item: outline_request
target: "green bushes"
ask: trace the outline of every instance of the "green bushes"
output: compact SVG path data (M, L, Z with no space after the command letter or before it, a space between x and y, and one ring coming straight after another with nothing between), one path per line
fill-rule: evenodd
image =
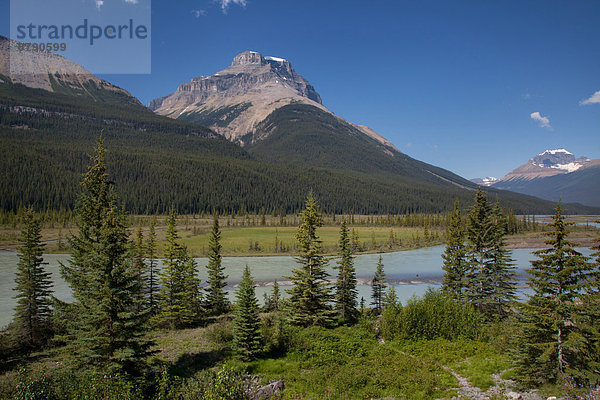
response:
M386 340L401 339L433 339L440 338L449 339L464 338L475 339L480 336L484 325L484 320L478 311L470 305L450 298L438 291L429 289L422 298L412 297L405 306L389 307L385 310L381 324L381 334Z

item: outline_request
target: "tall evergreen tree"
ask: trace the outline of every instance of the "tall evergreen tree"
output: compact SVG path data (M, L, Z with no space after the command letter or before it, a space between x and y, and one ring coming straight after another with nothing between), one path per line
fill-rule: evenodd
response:
M234 334L234 347L237 353L241 358L246 360L251 359L257 354L260 349L261 339L259 330L260 328L260 321L258 311L258 303L255 294L254 282L250 273L248 266L246 265L236 296L233 336Z
M302 221L296 234L300 255L296 260L301 266L292 270L292 276L288 277L294 285L287 291L290 295L290 321L294 324L303 326L318 325L328 325L332 323L335 313L328 304L332 298L330 291L330 286L327 281L328 275L325 269L327 262L321 252L321 241L317 234L317 229L322 226L323 222L317 201L314 198L311 191L307 198L304 209L301 214Z
M76 312L68 323L68 334L64 337L78 359L85 364L104 365L113 370L136 374L144 367L151 343L145 337L144 326L148 314L137 312L136 300L141 290L130 252L124 214L117 205L117 197L107 174L104 162L105 152L101 139L96 147L92 162L82 182L83 192L79 199L77 211L78 234L70 239L72 251L69 265L61 265L61 272L71 287L75 301Z
M209 240L208 265L206 266L208 274L208 286L206 289L206 308L208 312L214 315L218 315L227 312L230 307L224 289L227 284L226 281L227 277L224 273L225 268L222 265L222 258L221 253L222 247L220 242L221 236L219 225L218 216L215 215Z
M442 283L442 290L451 297L460 300L465 300L465 289L467 276L469 269L469 265L465 240L465 235L459 202L456 198L454 205L454 209L450 217L447 234L447 239L446 250L442 256L443 260L443 264L442 268L445 272Z
M509 311L510 305L516 298L516 273L510 251L506 249L504 238L506 234L507 224L507 219L505 214L497 202L492 210L492 214L494 230L494 236L492 242L492 247L490 253L489 267L491 278L491 292L489 302L489 313L488 317L502 318L508 315Z
M547 381L555 381L559 376L572 372L578 368L579 362L575 344L571 340L579 329L575 321L582 306L580 296L590 278L591 268L585 257L575 250L567 239L568 229L559 203L553 218L552 231L546 234L551 238L546 242L551 248L534 251L538 259L531 262L532 268L528 270L530 275L529 284L533 292L527 303L522 305L519 324L521 328L518 343L516 370L522 381L527 384L537 386Z
M386 285L386 281L385 276L384 267L381 254L379 255L378 264L377 262L376 271L374 277L372 281L372 304L376 313L381 313L383 306L383 298L385 290Z
M151 314L155 314L158 308L157 295L159 289L158 284L158 278L159 274L157 257L155 225L157 218L153 217L150 224L148 235L145 246L147 260L148 258L147 279L146 289L148 304L147 306Z
M158 294L159 313L155 317L156 324L168 326L172 329L190 324L198 317L198 298L199 282L196 277L196 265L187 248L179 243L179 238L176 228L176 215L173 210L169 214L163 265L160 281L161 288Z
M492 272L490 262L492 249L496 232L491 214L491 208L487 200L485 193L479 188L475 198L475 202L470 211L467 228L467 235L469 242L469 246L468 250L469 254L470 269L467 279L466 293L469 301L481 311L485 313L489 311L491 305L489 305L492 292Z
M34 216L33 212L30 208L24 215L24 226L19 239L20 245L18 252L19 259L15 279L17 295L15 296L17 303L15 308L14 327L15 334L25 346L31 349L42 345L49 335L49 320L52 311L50 306L52 291L52 282L49 273L44 270L43 253L44 246L41 242L41 230L39 222Z
M138 311L141 311L146 308L146 303L145 294L147 290L146 285L146 274L145 251L145 247L141 225L140 224L136 232L132 250L133 254L133 267L136 271L138 283L141 288L135 299Z
M600 385L600 235L596 240L592 249L595 250L591 255L591 268L582 303L581 312L577 321L582 331L581 345L579 350L582 357L582 371L586 376L587 383L594 385ZM600 219L595 222L600 225Z
M356 289L357 283L355 269L353 264L354 258L352 251L352 247L350 243L349 231L345 219L341 224L338 248L338 254L340 258L337 267L338 271L338 275L336 283L335 302L335 308L339 318L342 323L351 323L355 321L357 316L357 299L358 293Z

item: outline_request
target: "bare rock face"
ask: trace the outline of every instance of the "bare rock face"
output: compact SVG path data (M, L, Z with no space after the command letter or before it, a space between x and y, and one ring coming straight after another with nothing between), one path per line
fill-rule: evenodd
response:
M333 114L322 105L321 98L312 85L294 70L290 62L282 58L265 56L255 51L246 51L236 56L229 67L211 76L201 76L179 86L173 94L152 101L148 107L159 114L195 122L209 127L230 140L238 142L243 145L248 141L265 139L265 135L254 135L256 126L275 110L292 103L300 103L314 106L328 113ZM363 133L391 148L397 150L389 141L367 127L354 125Z
M22 84L29 87L55 92L70 93L74 95L87 96L93 98L115 98L134 104L141 104L126 91L98 78L80 65L75 63L60 55L49 52L39 52L28 50L19 50L16 41L0 36L0 74L6 76L14 83ZM103 91L102 97L98 94Z
M307 103L326 110L322 105L320 96L309 82L294 71L289 61L275 57L265 57L258 52L247 51L235 56L231 66L211 76L201 76L179 86L175 93L152 101L148 107L157 113L174 118L187 120L208 126L227 138L244 144L243 137L253 132L256 125L263 120L274 110L293 102Z

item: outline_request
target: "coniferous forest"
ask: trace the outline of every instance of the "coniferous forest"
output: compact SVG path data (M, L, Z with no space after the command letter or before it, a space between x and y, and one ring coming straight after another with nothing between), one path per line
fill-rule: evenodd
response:
M474 390L493 398L551 395L567 398L598 398L600 379L600 236L591 257L585 257L572 246L561 203L556 205L547 237L547 248L538 251L529 271L529 294L519 298L514 264L504 238L515 228L514 215L507 214L480 189L463 215L458 199L448 219L441 288L400 303L393 286L387 284L383 258L373 265L372 299L357 298L353 237L346 220L340 222L336 276L329 275L320 237L324 216L317 193L307 191L297 227L297 268L292 271L292 285L283 297L276 282L262 305L257 301L251 265L247 265L232 303L223 292L228 276L222 264L222 231L216 216L211 226L207 266L197 264L178 233L176 209L169 210L165 246L160 255L157 251L153 219L146 237L139 227L131 226L120 195L120 186L110 179L113 166L102 139L98 141L80 183L74 214L77 230L69 238L70 258L60 269L73 292L73 302L61 302L52 296L52 284L44 267L39 216L31 208L24 212L16 278L17 302L13 323L0 335L0 393L3 398L26 399L176 399L325 398L453 398ZM198 268L207 268L209 280L201 283L197 277Z
M0 153L0 174L3 184L0 200L0 209L16 211L31 205L36 211L74 209L78 197L80 176L84 173L91 148L100 134L108 148L107 161L111 166L110 177L119 187L121 201L129 212L137 214L167 214L172 208L178 213L256 213L260 211L293 213L301 211L307 193L312 190L319 199L323 211L329 213L379 214L432 213L450 211L455 197L467 205L476 186L461 178L460 183L450 183L456 176L441 169L434 171L444 179L435 179L431 173L419 172L418 163L400 152L396 162L379 162L376 154L369 155L373 160L372 165L363 166L359 144L349 141L342 152L352 154L348 159L339 152L323 152L332 146L322 138L328 135L313 135L317 153L323 154L319 160L297 159L283 155L275 159L273 153L280 153L278 147L267 147L269 142L246 150L199 125L159 116L139 105L123 104L117 106L13 84L7 77L0 87L0 147L11 150ZM499 196L503 207L513 209L516 214L551 214L554 206L551 202L509 192L486 189L493 196ZM283 112L315 112L301 108L283 110L272 117L275 123L286 124L291 116ZM317 113L314 126L301 126L305 130L319 132L332 121ZM297 142L297 134L294 130L287 149L306 154L310 151ZM595 208L569 204L569 212L596 214Z

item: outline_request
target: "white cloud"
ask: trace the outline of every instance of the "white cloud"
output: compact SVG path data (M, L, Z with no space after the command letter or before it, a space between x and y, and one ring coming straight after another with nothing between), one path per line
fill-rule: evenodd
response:
M123 0L127 3L134 4L138 4L138 1L140 0Z
M98 10L104 5L104 1L102 0L95 0L95 3L96 7Z
M538 122L541 127L551 129L550 121L547 117L543 117L540 113L541 112L534 112L530 114L531 119L532 119Z
M191 11L193 15L197 18L199 18L206 15L206 11L201 9L195 9Z
M231 4L236 4L240 6L245 7L247 3L247 0L218 0L218 1L221 5L222 13L226 14L228 9Z
M579 102L580 105L599 104L600 102L600 91L596 91L595 93L588 98Z

